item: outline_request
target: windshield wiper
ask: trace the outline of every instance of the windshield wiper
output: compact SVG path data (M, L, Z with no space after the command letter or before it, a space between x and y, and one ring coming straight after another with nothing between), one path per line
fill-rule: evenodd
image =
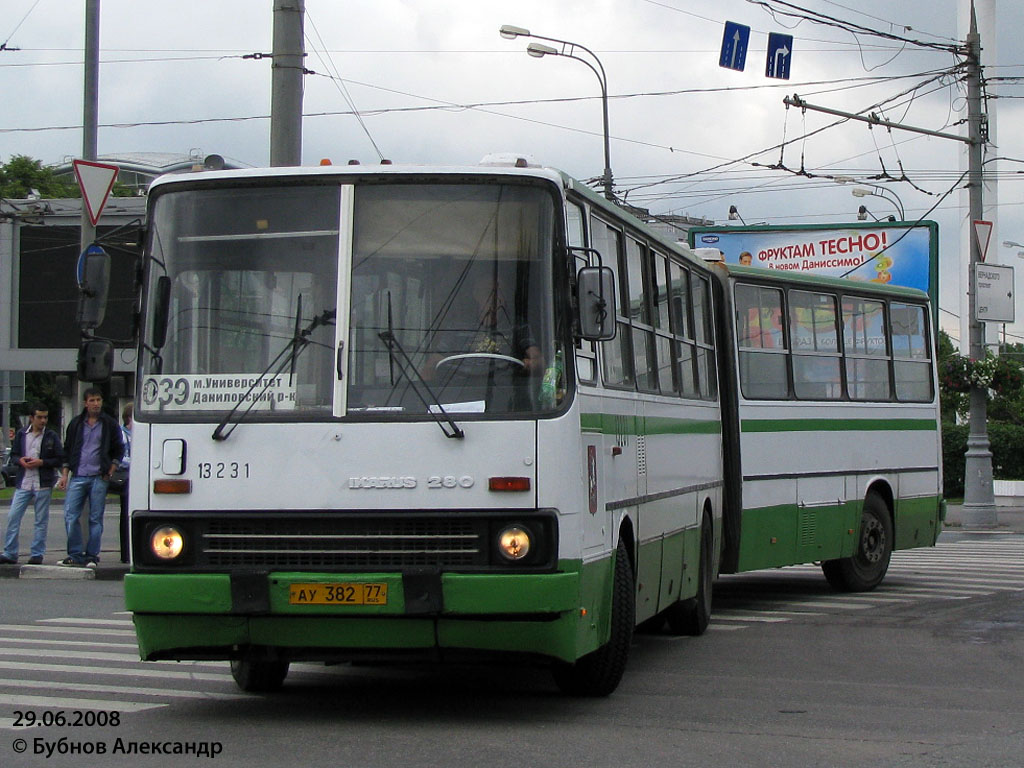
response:
M251 411L278 374L289 364L294 365L295 358L310 344L309 337L315 329L323 325L333 325L336 317L336 310L323 310L320 315L315 316L305 328L299 328L297 322L295 334L280 352L253 382L245 393L217 426L212 435L213 440L225 440ZM231 419L246 400L250 401L247 407L239 416L232 424ZM257 396L250 399L250 395L260 382L264 382ZM230 429L224 429L230 423ZM272 371L276 365L277 369Z
M389 330L377 334L389 351L389 357L392 365L397 364L398 369L408 381L412 389L442 430L447 438L464 438L464 432L447 412L395 336L391 325L390 298L389 294ZM417 383L423 387L430 396L430 401L421 393ZM410 369L415 376L409 374Z

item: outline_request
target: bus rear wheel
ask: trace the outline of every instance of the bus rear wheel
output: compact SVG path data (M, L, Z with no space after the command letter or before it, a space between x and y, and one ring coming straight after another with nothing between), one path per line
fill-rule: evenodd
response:
M289 670L289 661L259 659L248 655L230 662L232 676L241 690L248 692L273 692L281 688Z
M822 570L829 584L836 590L854 592L872 590L881 582L887 571L893 548L893 523L888 506L878 494L871 493L865 498L862 511L860 531L856 551L852 557L822 562Z
M682 635L699 636L705 632L709 624L712 610L713 570L713 528L709 517L706 513L701 525L698 582L698 591L694 597L676 602L665 611L669 632L674 635Z
M571 695L599 697L609 695L616 689L624 673L632 639L635 617L635 597L633 573L625 543L620 539L615 554L612 600L610 637L606 644L572 664L557 662L553 669L555 681L562 691Z

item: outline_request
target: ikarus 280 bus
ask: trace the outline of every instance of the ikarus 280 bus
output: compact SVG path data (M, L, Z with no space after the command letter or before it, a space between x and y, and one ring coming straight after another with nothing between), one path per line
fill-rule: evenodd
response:
M663 615L674 632L700 634L707 625L720 548L722 504L722 423L717 393L711 271L683 247L661 242L638 221L557 171L501 163L467 168L335 167L213 172L158 179L150 189L131 489L132 568L124 583L143 659L225 659L246 691L278 688L293 661L338 661L383 656L449 658L480 652L523 654L550 662L563 690L607 695L621 680L635 623ZM633 354L651 362L638 371Z
M715 575L816 561L837 590L872 590L884 577L892 550L934 544L943 518L933 319L926 294L909 289L705 262L560 172L519 161L460 168L334 167L215 172L159 179L150 190L133 452L130 488L132 569L124 581L143 659L225 659L243 690L276 689L294 661L335 662L379 657L446 659L481 654L518 654L548 662L564 691L594 695L609 694L621 680L635 624L663 625L672 633L702 634L709 622ZM97 340L86 347L88 363L110 354Z

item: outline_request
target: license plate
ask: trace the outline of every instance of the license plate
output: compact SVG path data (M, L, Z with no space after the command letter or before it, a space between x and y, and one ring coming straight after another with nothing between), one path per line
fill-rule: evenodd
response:
M289 585L289 603L293 605L386 605L388 585L384 583L298 583Z

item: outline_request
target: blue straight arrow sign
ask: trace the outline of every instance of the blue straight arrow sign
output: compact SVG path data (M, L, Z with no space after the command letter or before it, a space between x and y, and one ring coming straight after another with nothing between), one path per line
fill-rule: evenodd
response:
M720 58L720 66L738 71L743 71L749 41L750 27L732 22L726 21L724 30Z
M769 33L766 64L766 77L789 80L790 75L790 65L793 46L793 36L777 33Z

